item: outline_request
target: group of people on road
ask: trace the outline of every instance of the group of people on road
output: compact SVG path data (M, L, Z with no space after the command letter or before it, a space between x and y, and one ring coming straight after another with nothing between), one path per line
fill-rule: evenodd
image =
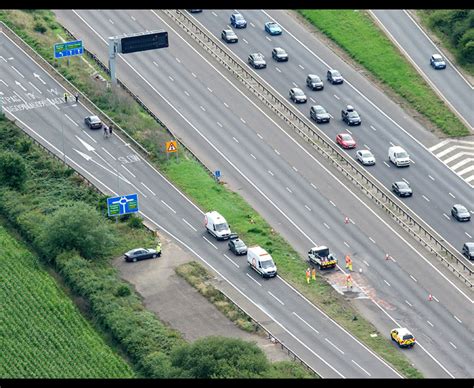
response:
M111 136L113 132L113 125L108 126L104 124L103 123L104 138L107 138Z
M310 277L313 281L316 281L316 269L314 267L311 269L308 267L306 271L306 280L309 285L310 281Z
M64 99L67 104L68 101L68 96L69 96L66 91L64 94ZM77 93L73 96L75 97L75 102L77 103L79 99L79 93Z
M314 267L311 269L309 266L305 272L307 284L310 284L310 280L316 281L316 271ZM349 272L353 272L352 260L349 255L345 255L345 267ZM352 280L350 273L346 276L346 285L347 289L351 288L351 291L353 287Z

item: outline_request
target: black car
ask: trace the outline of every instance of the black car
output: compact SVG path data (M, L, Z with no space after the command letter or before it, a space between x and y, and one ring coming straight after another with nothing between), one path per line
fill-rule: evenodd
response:
M329 113L325 110L325 108L320 105L315 105L310 108L310 117L318 123L330 122L330 117Z
M299 88L291 88L289 91L289 97L293 102L298 103L305 103L307 102L307 98L303 91Z
M343 79L342 76L339 71L338 71L334 69L331 69L327 71L327 80L333 84L341 84L343 83Z
M266 62L264 58L263 54L259 53L252 53L254 54L250 54L248 58L248 63L253 67L257 69L262 68L266 68Z
M392 189L398 196L403 197L412 196L413 193L411 187L406 182L402 181L397 181L399 182L394 182L392 185Z
M154 258L161 256L161 252L157 252L157 251L153 249L137 248L138 249L133 249L125 253L124 256L125 261L130 262L135 262L139 260Z
M284 61L288 61L288 55L284 49L279 47L272 49L272 58L277 61L280 62Z
M350 105L347 105L346 109L341 110L341 117L344 122L348 125L360 125L361 123L361 119L359 115L355 109Z
M236 43L238 42L238 38L234 31L231 29L224 29L221 34L222 39L227 43Z
M85 124L91 129L101 129L102 127L102 123L100 119L97 116L93 115L91 116L89 116L84 119Z
M474 242L466 242L463 246L462 252L468 259L473 260L474 258Z
M324 89L324 85L323 82L319 76L313 74L309 74L306 79L306 85L312 90L322 90Z
M451 210L451 213L454 218L459 221L470 221L471 216L468 210L464 206L459 204L455 204Z
M236 235L235 234L231 234L229 243L228 244L229 249L235 254L238 255L243 255L247 254L247 247L245 243Z

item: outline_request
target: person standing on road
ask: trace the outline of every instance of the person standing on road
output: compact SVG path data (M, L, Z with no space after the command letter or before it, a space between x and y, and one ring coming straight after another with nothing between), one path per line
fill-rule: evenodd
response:
M106 125L104 124L103 123L104 138L107 138L108 136L108 129Z
M75 96L75 102L77 103L79 99L79 93L76 93Z
M311 276L310 272L310 268L308 267L306 271L306 280L309 285L310 282L310 276Z
M112 123L109 127L109 136L111 136L113 131L113 127Z
M349 255L346 255L345 257L346 269L349 269L349 271L352 271L352 261Z
M159 240L157 243L156 249L158 257L159 256L161 256L161 243Z
M64 96L65 103L67 103L68 99L67 91L66 93L65 91Z
M312 280L315 281L316 281L316 271L314 267L313 267L311 272L312 276Z

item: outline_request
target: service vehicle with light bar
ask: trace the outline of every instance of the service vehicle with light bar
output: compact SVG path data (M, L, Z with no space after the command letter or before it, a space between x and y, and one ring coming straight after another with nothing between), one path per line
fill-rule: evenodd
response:
M415 338L410 331L406 328L395 328L391 330L391 339L396 342L399 346L400 347L410 347L414 346L416 342Z
M309 250L308 254L308 258L311 263L318 265L319 269L328 269L335 268L337 264L337 259L329 250L326 246L317 246L319 247L314 247Z

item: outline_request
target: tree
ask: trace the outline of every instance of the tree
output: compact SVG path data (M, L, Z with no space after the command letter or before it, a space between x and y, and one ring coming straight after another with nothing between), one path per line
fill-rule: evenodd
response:
M27 174L26 169L26 165L23 159L19 154L15 152L6 151L0 153L0 181L4 182L9 186L16 189L20 189L23 185L26 179Z
M178 371L176 377L195 378L254 378L264 376L269 368L270 364L264 353L254 343L246 342L240 339L227 338L218 336L212 336L197 340L193 343L184 345L174 350L171 355L171 361L174 368Z
M108 256L116 242L116 238L110 227L95 208L83 202L78 202L67 204L57 210L52 214L48 215L37 241L43 252L46 255L54 257L62 251L76 249L84 258L89 259Z

